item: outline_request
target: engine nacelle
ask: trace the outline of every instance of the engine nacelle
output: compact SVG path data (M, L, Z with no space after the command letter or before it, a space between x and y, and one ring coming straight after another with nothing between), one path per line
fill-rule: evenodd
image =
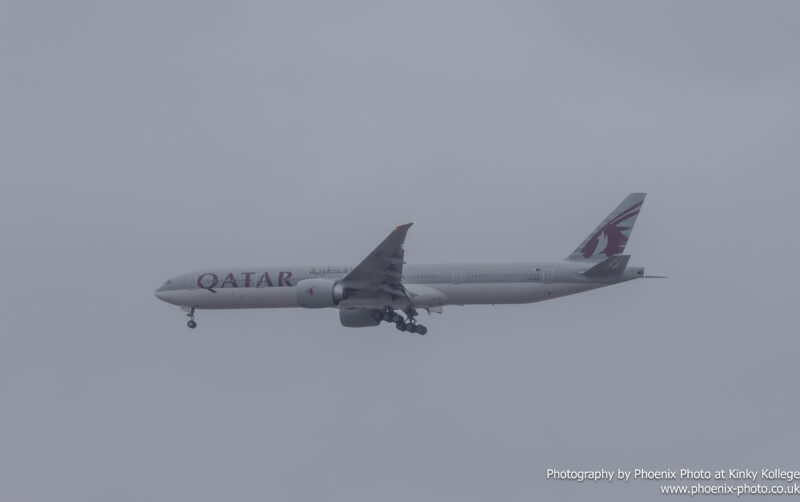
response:
M344 297L344 288L335 281L327 279L305 279L298 283L296 289L296 296L298 304L302 307L309 308L316 308L335 307Z
M374 316L375 309L340 309L339 311L340 321L343 326L348 327L369 327L378 325L381 321L376 320Z

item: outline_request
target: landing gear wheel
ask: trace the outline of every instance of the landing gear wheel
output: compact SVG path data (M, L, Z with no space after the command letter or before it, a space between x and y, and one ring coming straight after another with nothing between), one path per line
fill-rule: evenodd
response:
M402 323L403 321L403 320L402 316L396 313L393 313L392 321L396 324L398 323Z
M379 322L383 320L383 314L381 311L377 310L373 312L373 318L377 321Z
M401 321L396 323L396 328L400 331L402 332L407 330L407 327L405 323Z
M195 309L196 308L192 307L188 309L187 317L189 317L189 321L187 322L187 326L191 329L195 329L197 325L194 319Z
M416 333L417 331L418 326L414 324L410 323L408 323L405 325L408 332L412 333Z
M387 311L388 312L383 312L382 317L383 321L389 322L392 321L393 317L393 314Z
M427 328L423 325L416 325L415 332L420 335L425 335L427 332Z

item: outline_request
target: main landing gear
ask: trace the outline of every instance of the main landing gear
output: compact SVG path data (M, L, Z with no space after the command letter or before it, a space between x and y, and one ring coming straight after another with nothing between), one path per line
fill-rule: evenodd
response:
M389 307L383 308L385 309L377 310L372 314L376 321L381 322L381 321L394 323L397 330L404 332L416 333L420 335L425 335L427 332L427 328L421 324L417 324L415 319L416 315L416 311L413 309L408 309L404 312L408 315L406 320L399 314Z
M194 319L195 308L191 306L188 310L187 316L191 319L187 322L187 326L191 329L197 328L197 324Z

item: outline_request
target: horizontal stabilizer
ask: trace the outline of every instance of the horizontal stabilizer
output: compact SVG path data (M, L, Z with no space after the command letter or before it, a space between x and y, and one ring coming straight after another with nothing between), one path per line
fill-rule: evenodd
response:
M630 255L616 255L608 258L592 267L584 272L582 273L586 276L592 277L614 275L623 273L626 267L630 257Z

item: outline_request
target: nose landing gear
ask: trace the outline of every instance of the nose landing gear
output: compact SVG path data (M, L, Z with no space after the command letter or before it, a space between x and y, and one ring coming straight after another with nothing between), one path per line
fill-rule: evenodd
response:
M191 329L197 328L197 324L194 319L195 308L191 306L188 310L187 316L189 317L189 321L187 322L187 326Z

